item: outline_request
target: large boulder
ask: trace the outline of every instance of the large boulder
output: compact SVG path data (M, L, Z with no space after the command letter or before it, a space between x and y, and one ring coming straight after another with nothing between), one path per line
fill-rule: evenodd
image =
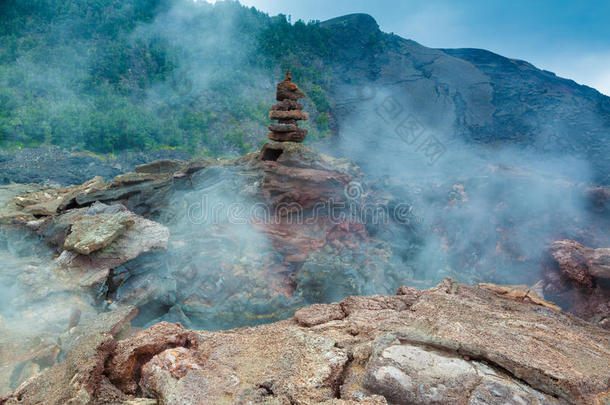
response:
M610 248L590 248L572 240L560 240L552 243L547 250L547 258L544 264L544 275L543 286L544 294L559 303L565 309L581 317L598 323L606 328L610 328Z
M522 404L526 403L559 404L563 402L552 396L533 389L510 376L482 362L474 360L466 360L460 356L452 356L441 350L402 343L399 336L388 335L373 342L373 353L365 368L364 387L371 391L382 395L392 403L399 404L435 404L439 403L462 404Z
M610 248L603 248L595 249L586 247L579 243L571 240L561 240L553 243L549 248L549 252L558 265L561 273L573 281L584 286L591 287L593 283L593 278L610 279Z
M71 230L64 243L64 249L74 251L84 255L88 255L93 252L100 250L111 244L115 239L124 233L129 227L135 223L127 214L121 212L114 214L101 214L81 217L72 224Z

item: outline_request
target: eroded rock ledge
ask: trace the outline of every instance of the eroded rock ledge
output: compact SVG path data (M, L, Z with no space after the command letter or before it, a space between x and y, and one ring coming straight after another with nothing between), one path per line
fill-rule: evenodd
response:
M606 404L610 399L610 335L606 330L553 308L539 300L520 299L501 293L485 285L469 286L446 279L434 288L422 291L402 286L394 296L349 297L339 303L314 305L297 311L292 319L258 327L216 332L190 331L177 324L159 323L146 330L115 335L106 330L96 331L81 339L63 362L28 380L0 404L69 404L86 403L111 404L198 404L206 403L326 404L525 404Z

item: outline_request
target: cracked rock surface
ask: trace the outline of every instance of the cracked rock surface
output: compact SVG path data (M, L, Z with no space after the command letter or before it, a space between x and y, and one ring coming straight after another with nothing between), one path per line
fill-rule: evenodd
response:
M246 403L259 404L606 404L610 399L610 336L606 330L553 308L500 293L482 286L468 286L446 279L437 286L423 291L401 286L396 296L349 297L339 303L302 308L292 319L256 327L214 332L190 331L177 324L161 322L148 329L119 337L103 332L96 332L82 339L61 363L28 380L0 404L68 403L131 404L221 404Z

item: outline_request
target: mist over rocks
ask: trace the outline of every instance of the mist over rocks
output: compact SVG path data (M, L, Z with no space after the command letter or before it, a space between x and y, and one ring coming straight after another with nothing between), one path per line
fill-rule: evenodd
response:
M153 6L143 0L132 6L104 9L94 2L85 2L67 10L53 1L38 14L20 8L18 15L32 18L30 25L8 24L12 31L2 38L8 42L4 73L0 80L6 90L3 138L10 145L48 142L66 147L78 145L104 153L121 150L140 150L154 146L178 146L219 155L237 156L257 149L267 134L264 114L277 78L289 67L298 79L300 88L312 98L303 105L310 114L309 140L331 140L352 132L349 123L369 133L368 142L373 143L380 137L375 135L384 118L390 118L392 135L404 117L386 116L370 127L364 117L350 116L354 109L363 104L370 113L376 109L366 106L373 91L388 90L400 110L414 117L447 147L457 140L491 149L509 145L545 154L558 154L588 160L593 164L593 183L608 185L608 145L604 142L609 126L610 99L592 89L536 68L528 63L477 49L433 49L393 34L383 33L371 15L355 14L320 22L290 24L285 16L270 16L234 2L207 3L182 0L168 2L160 0ZM108 30L99 13L106 13L118 26ZM22 34L38 45L31 49L16 40ZM51 54L55 64L36 64ZM56 35L57 42L49 45L44 35ZM22 95L21 88L33 91ZM355 154L350 157L361 163Z
M37 79L64 95L50 116L68 121L76 115L87 127L65 125L66 138L41 121L46 143L86 145L108 153L125 148L136 151L104 155L47 147L0 151L0 231L0 398L0 403L118 403L131 404L219 402L290 403L605 403L609 401L608 343L610 217L608 211L610 101L594 90L489 51L432 49L381 31L372 16L356 14L321 22L292 24L231 2L185 2L147 9L113 40L98 39L104 51L82 59L70 78L58 71L28 70L35 53L0 71L0 86L8 82L1 74L17 67ZM290 66L300 87L287 78L276 87L276 103L267 115L276 78ZM9 133L9 146L26 142L31 121ZM189 159L188 152L168 149L137 153L138 149L179 146L210 158ZM92 89L78 87L92 78Z
M336 322L348 322L346 340L337 346L326 338L336 339L335 331L322 338L287 329L276 333L305 341L306 358L315 364L311 378L327 381L315 390L297 388L298 394L283 390L282 382L305 371L299 368L282 371L274 382L247 383L240 395L252 399L271 394L330 400L343 385L349 393L340 397L384 403L382 397L391 402L416 381L431 388L415 400L426 404L430 396L450 400L470 397L458 387L439 392L438 380L451 387L456 378L469 380L469 391L484 399L518 397L550 403L573 402L598 395L603 380L598 371L581 371L593 381L585 388L562 368L552 367L569 387L530 373L530 367L505 361L506 351L523 346L523 342L502 343L501 347L489 346L506 338L506 326L480 324L483 315L498 311L498 319L506 319L507 304L517 306L510 316L520 325L532 321L555 334L557 316L567 340L594 339L607 324L604 317L577 312L592 323L562 314L556 305L544 301L549 288L543 288L544 297L529 291L543 268L535 255L521 265L530 270L517 277L501 271L523 261L518 252L503 248L458 276L469 281L524 280L528 287L500 287L485 283L472 288L452 281L443 282L428 295L411 287L401 287L396 297L350 297L340 304L318 305L295 311L312 303L328 303L352 295L388 294L402 284L427 286L443 272L426 273L419 261L424 259L420 236L429 225L415 221L409 209L398 215L396 209L408 199L429 199L449 212L454 209L469 215L467 204L472 201L471 186L453 186L453 192L440 198L434 187L407 197L389 183L370 184L358 166L346 159L334 158L294 142L267 142L260 152L233 159L190 161L163 160L139 166L136 172L123 174L107 182L97 178L82 185L62 188L32 185L10 185L1 188L3 230L12 232L6 256L12 258L3 275L18 280L6 303L13 313L5 318L7 328L20 336L32 336L19 314L30 312L45 318L42 330L34 334L48 336L33 352L38 357L15 357L7 366L4 393L14 390L28 377L64 359L78 362L80 350L92 350L108 360L115 348L127 347L129 360L115 361L101 376L93 373L94 385L83 387L89 397L103 395L125 399L142 394L178 404L198 395L222 395L197 377L210 361L202 334L222 342L235 332L163 332L167 322L179 322L195 329L216 330L272 322L294 316L298 326L323 331ZM65 250L67 237L79 229L72 226L87 217L104 219L121 212L132 222L105 248L85 254ZM470 335L460 344L476 362L444 352L455 348L454 331L447 329L447 344L428 339L435 326L426 325L432 315L442 317L441 324L455 321L455 307L485 306L465 322L492 329L500 335L483 341ZM88 338L86 325L99 319L117 320L116 311L131 319L132 328L119 321L128 336L140 328L154 327L124 343ZM423 329L409 332L416 343L368 343L354 352L346 352L347 342L385 330L403 342L405 325L420 325ZM14 240L35 232L61 254L53 261L43 255L28 268L12 246L36 246L44 252L41 240ZM446 244L460 244L460 235L449 216L435 223ZM408 313L426 300L429 296L431 306L412 324L389 314ZM246 333L249 349L260 357L256 329ZM550 370L553 360L538 356L534 370ZM579 198L587 198L590 189L564 184ZM449 260L473 260L458 249L450 251ZM265 344L276 334L274 324L263 327ZM463 301L443 304L443 297L461 293ZM39 385L26 385L19 389L41 396ZM448 373L442 364L461 366L463 374ZM439 364L437 371L425 371L418 362ZM373 321L379 315L390 329L377 329ZM53 370L38 378L61 378ZM277 342L278 353L283 352L285 339ZM74 348L92 339L93 347ZM511 337L523 339L520 326ZM593 262L603 264L603 255L597 254ZM497 263L501 273L494 275L492 263ZM219 370L218 384L228 378ZM62 338L66 326L74 331ZM234 348L242 338L227 344ZM493 364L480 363L481 356ZM136 367L122 370L120 364ZM593 335L581 336L588 329ZM416 360L405 363L405 356Z
M567 310L610 330L610 249L606 248L592 249L572 240L558 240L548 247L546 259L544 263L543 280L541 287L545 295L559 303Z
M609 170L607 133L610 129L610 98L590 88L539 69L526 62L507 58L481 49L431 49L410 40L381 32L371 16L357 14L336 18L320 24L330 30L330 40L335 50L330 62L333 69L330 94L333 100L334 131L338 136L332 145L360 164L366 161L366 151L376 146L380 155L403 156L404 160L429 136L437 137L450 151L454 144L486 150L493 159L497 150L507 146L533 152L543 157L567 156L592 164L591 181L595 184L607 184ZM385 131L392 141L385 143L373 134ZM391 150L397 141L408 147ZM425 166L426 159L412 155ZM356 133L359 142L353 141Z
M97 155L86 152L73 152L57 147L40 147L38 148L25 148L9 151L0 149L0 184L19 183L45 183L66 186L80 184L96 176L108 180L122 173L133 171L135 166L161 159L189 159L189 153L179 150L167 150L143 152L125 152L111 157L103 155Z
M6 257L16 256L3 271L10 293L2 312L9 327L30 330L31 324L19 318L25 313L46 317L41 330L54 336L65 328L92 319L97 313L135 306L140 311L133 321L134 326L142 327L162 321L179 321L187 325L214 330L269 322L289 317L298 307L315 302L326 302L352 294L369 294L380 290L387 291L410 274L390 264L391 252L385 242L367 231L365 224L366 218L358 213L367 201L382 210L387 204L373 195L359 195L361 173L353 163L321 154L304 145L290 142L270 142L261 151L237 159L188 161L164 160L137 166L136 172L121 174L108 181L97 177L78 186L0 186L5 199L0 214L3 230L7 231ZM400 223L388 216L381 216L380 228L400 227ZM31 255L39 256L35 266L24 265ZM30 251L21 259L13 246ZM30 248L28 244L40 248L42 253ZM62 354L62 343L55 345ZM27 376L12 381L12 386Z
M407 287L399 288L399 295L350 297L338 303L307 307L285 321L255 327L216 332L187 330L180 325L161 322L145 330L127 333L121 337L95 332L83 338L64 361L28 380L11 394L0 400L2 404L34 403L43 399L47 404L80 403L164 403L168 404L227 403L291 403L354 404L434 403L479 404L535 403L546 404L602 404L608 401L608 363L610 359L610 342L606 331L566 314L529 301L502 295L482 287L464 285L448 279L433 288L422 291Z

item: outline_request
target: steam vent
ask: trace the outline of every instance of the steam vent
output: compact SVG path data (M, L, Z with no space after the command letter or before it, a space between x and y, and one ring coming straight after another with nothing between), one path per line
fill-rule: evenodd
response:
M272 106L270 112L269 116L271 120L277 120L279 123L273 123L269 125L270 132L268 135L269 139L281 142L303 142L307 134L307 130L298 127L298 120L306 120L310 117L307 113L302 111L303 107L298 101L300 98L304 98L305 94L300 90L296 84L291 82L291 75L287 70L285 79L277 85L276 101L280 102Z

